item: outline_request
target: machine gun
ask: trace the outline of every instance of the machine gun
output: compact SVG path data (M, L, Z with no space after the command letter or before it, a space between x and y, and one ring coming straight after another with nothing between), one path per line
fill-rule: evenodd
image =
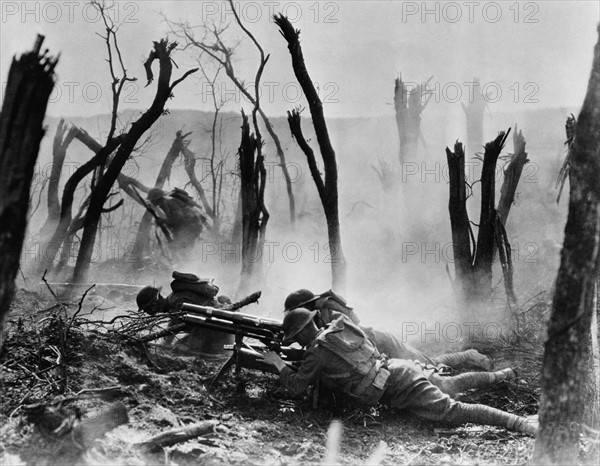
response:
M283 346L283 339L284 333L281 322L277 320L259 317L243 313L192 304L184 303L181 309L190 313L182 315L183 322L205 328L235 335L235 342L232 348L233 353L211 382L213 384L235 363L238 374L242 367L260 370L264 372L279 373L273 366L264 362L261 357L264 350L268 349L278 352L284 361L292 366L303 358L304 350ZM245 338L252 340L258 340L259 344L244 341Z

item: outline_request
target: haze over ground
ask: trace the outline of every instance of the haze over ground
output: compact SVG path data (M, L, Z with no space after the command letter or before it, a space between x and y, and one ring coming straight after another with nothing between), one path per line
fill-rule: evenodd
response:
M322 210L302 155L290 137L284 118L286 111L298 105L307 106L292 71L287 45L270 19L272 13L284 12L300 30L303 50L312 79L318 83L340 168L340 209L342 213L342 236L349 269L348 299L361 311L366 323L373 323L378 316L390 317L390 325L400 325L393 313L402 309L404 318L423 318L436 308L436 318L454 303L442 252L451 239L447 211L447 179L443 178L444 148L466 137L462 106L472 97L474 76L488 95L489 112L484 121L486 141L518 122L528 142L530 183L520 184L520 197L507 226L512 241L537 248L536 262L519 261L515 265L517 287L522 297L550 286L558 255L555 245L563 240L564 204L556 207L553 184L562 151L564 115L578 111L585 93L600 8L597 2L404 2L400 1L286 2L239 2L240 15L271 56L263 78L263 107L273 117L292 160L305 168L303 178L295 184L302 214L297 232L287 230L286 198L281 177L268 185L267 197L272 216L267 233L268 241L279 242L277 261L269 265L265 301L277 313L286 294L302 285L318 290L329 287L329 265L324 261L326 236ZM50 126L39 159L47 161L57 117L66 117L101 139L106 129L98 115L109 112L109 76L99 17L83 2L2 2L0 72L5 79L12 56L30 48L37 32L47 35L45 44L52 52L61 51L56 90L48 110ZM422 130L428 146L421 149L416 177L427 187L407 201L420 209L417 226L405 216L399 223L385 208L380 186L372 168L380 157L397 162L398 138L393 119L393 81L401 72L404 81L420 83L434 76L429 86L433 98L423 115ZM122 110L138 111L148 107L155 87L146 87L143 66L153 41L163 37L170 30L162 15L173 21L234 21L226 2L141 2L118 1L112 10L120 22L119 39L127 70L139 80L126 88ZM201 155L206 143L199 122L207 117L180 109L209 112L212 107L206 86L197 76L179 85L167 107L173 112L159 121L156 145L140 158L140 178L152 180L176 130L194 131L191 147ZM239 141L239 109L251 110L224 75L217 82L222 97L231 99L224 109L236 116L228 123L227 150L234 155ZM250 82L254 75L258 55L233 23L229 28L233 42L240 40L234 61L239 77ZM192 55L177 52L175 77L197 65ZM283 257L283 244L300 243L303 261ZM90 155L78 148L69 152L70 162L79 163ZM183 186L186 180L179 166L168 187ZM190 265L201 273L213 263L199 261ZM266 159L274 163L273 145L267 140ZM306 136L312 137L307 111L304 123ZM471 200L472 220L477 221L476 200ZM314 261L315 241L321 254ZM522 260L530 251L521 248ZM505 152L513 151L510 139ZM472 156L479 148L467 148ZM414 244L418 250L407 255ZM233 279L224 289L235 286Z

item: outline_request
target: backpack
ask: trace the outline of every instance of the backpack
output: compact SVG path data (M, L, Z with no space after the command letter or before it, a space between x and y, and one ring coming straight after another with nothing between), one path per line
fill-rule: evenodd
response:
M183 273L175 271L171 274L174 279L171 283L171 288L173 292L186 291L194 292L200 296L208 299L212 299L219 293L219 287L212 283L212 279L202 278L190 273Z
M327 349L335 354L346 362L362 377L361 381L351 388L350 394L369 404L375 404L382 396L390 373L385 367L385 355L382 357L372 341L368 339L362 330L345 316L341 315L329 324L317 337L317 345Z

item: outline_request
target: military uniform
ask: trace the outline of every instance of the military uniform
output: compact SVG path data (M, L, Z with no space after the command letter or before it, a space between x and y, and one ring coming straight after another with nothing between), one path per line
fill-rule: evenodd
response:
M283 385L294 394L301 394L311 385L319 380L330 389L341 391L371 406L379 401L397 408L406 409L423 418L455 424L470 422L498 426L533 434L536 430L524 418L480 404L467 404L456 401L442 390L455 391L469 385L464 377L429 377L420 365L414 361L399 359L386 360L369 341L363 333L361 342L360 330L344 316L340 316L325 328L320 329L315 340L308 347L304 358L297 372L287 366L280 369L280 378ZM493 383L504 375L505 371L490 373L478 373L478 385ZM339 349L336 345L342 346L347 343L347 349Z
M380 353L384 353L390 358L415 360L436 366L444 365L452 367L456 367L462 364L470 364L486 370L492 370L492 363L487 357L474 350L470 350L431 357L408 344L402 342L389 332L383 332L370 327L360 327L370 340L374 342ZM341 314L349 318L354 324L359 325L360 321L353 308L348 306L345 299L330 290L319 295L314 295L310 290L301 289L290 294L286 300L284 314L298 307L304 307L311 310L316 310L315 322L318 328L324 327L335 319Z
M173 313L180 311L183 303L186 303L216 308L221 308L225 305L231 303L228 297L222 296L217 297L219 288L208 279L202 279L193 274L187 274L173 271L173 280L170 285L172 292L165 298L160 297L159 289L151 287L145 287L159 295L155 298L160 301L155 309L148 309L149 297L145 296L148 292L141 291L138 295L138 304L141 309L151 314L158 312ZM179 348L207 354L221 354L224 350L224 345L233 343L234 336L226 333L205 329L189 324L186 329L188 335L177 342ZM170 328L183 322L178 316L173 316L166 327ZM165 343L172 344L176 335L170 335L165 338Z
M162 220L173 236L172 248L182 256L182 259L187 259L186 255L193 247L198 239L202 231L202 221L204 217L197 205L189 195L183 190L176 188L168 194L159 189L153 188L148 194L148 198L152 204L160 208L162 212Z

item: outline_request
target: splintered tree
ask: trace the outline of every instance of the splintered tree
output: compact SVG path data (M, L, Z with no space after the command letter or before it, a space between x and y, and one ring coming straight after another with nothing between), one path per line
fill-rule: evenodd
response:
M159 61L160 68L157 88L153 102L149 109L133 122L128 130L118 134L119 107L124 85L136 79L129 76L123 61L117 38L118 26L112 21L104 3L95 1L91 3L97 9L103 21L106 35L102 37L106 45L111 82L111 107L110 126L104 144L93 144L87 141L86 134L80 130L75 136L95 152L94 156L79 167L67 181L63 191L59 222L46 248L39 267L39 272L52 268L59 251L63 248L61 263L65 263L69 255L71 244L69 240L78 229L84 228L81 241L73 278L76 283L85 281L87 274L98 227L102 213L118 207L119 203L114 206L106 208L104 206L114 182L118 179L121 170L143 135L164 112L166 101L171 98L173 89L190 74L197 70L193 68L171 84L172 62L171 53L177 44L169 42L165 39L154 43L154 47L144 65L149 86L155 78L151 66L155 60ZM72 212L76 190L81 182L91 173L91 195L84 201L75 219Z
M167 100L171 98L174 88L190 74L198 69L193 69L187 72L180 78L171 83L171 77L173 66L171 54L178 43L163 39L158 42L154 42L154 47L144 65L149 85L154 79L152 64L156 59L159 63L159 73L154 101L150 107L132 124L129 130L119 136L118 148L110 160L104 159L101 166L107 163L106 168L98 178L90 197L90 202L84 220L84 227L79 251L73 274L73 283L81 283L86 281L92 255L92 251L98 227L104 204L114 183L138 142L144 134L160 117L164 113ZM111 136L105 147L110 144ZM111 127L110 135L114 134ZM118 79L112 82L120 83ZM102 149L97 153L102 153ZM117 114L113 113L114 118Z
M224 69L227 76L245 98L255 107L262 120L269 135L274 143L282 172L285 181L289 204L290 221L293 226L296 219L296 210L291 178L289 172L284 151L281 142L270 121L260 105L257 96L236 73L233 63L233 58L236 46L227 46L223 36L228 26L219 27L205 23L199 27L190 25L186 23L170 23L173 33L180 39L186 42L185 48L195 48L208 56ZM259 63L257 69L257 76L261 75L266 65L270 55L266 54L263 48L256 38L244 24L235 8L234 0L229 0L229 6L237 24L254 45L259 54ZM198 39L194 33L198 28L203 34L202 39ZM255 88L260 84L255 82ZM201 54L198 60L203 58Z
M0 348L3 343L3 324L8 313L15 289L14 281L19 268L21 252L27 225L27 214L29 206L29 192L41 140L45 133L43 125L47 104L54 85L54 70L58 60L47 55L47 51L41 52L44 36L38 36L32 51L24 54L19 58L14 58L9 71L0 118L0 254L2 258L0 262Z
M510 129L506 133L501 131L496 140L486 143L481 176L481 204L477 240L473 233L466 206L468 191L472 189L465 178L465 156L463 146L460 142L456 142L453 153L448 147L446 151L449 170L449 207L456 278L454 286L459 306L464 308L465 317L472 318L479 307L489 305L492 292L492 266L496 248L499 254L509 306L517 305L512 279L511 249L505 227L506 222L524 164L528 161L523 135L520 131L513 136L515 150L505 170L505 176L501 191L501 196L497 210L495 206L495 183L496 165L509 133Z
M472 93L469 97L469 105L461 104L466 118L467 136L467 141L466 145L467 149L473 153L478 151L482 148L484 139L483 130L483 124L484 112L487 107L487 101L482 92L479 78L474 78L472 89Z
M542 376L542 392L539 418L540 426L534 449L532 462L539 465L556 464L570 464L578 457L581 433L598 431L598 388L593 371L594 363L591 348L593 316L594 312L595 284L598 272L598 259L600 243L600 124L600 33L599 25L597 42L594 49L593 65L586 96L575 127L574 137L568 154L569 200L568 216L565 228L564 239L544 353Z
M274 17L274 21L280 27L280 32L287 42L295 75L307 99L317 139L324 165L325 176L323 181L315 159L314 152L302 134L300 111L296 109L288 113L288 122L292 134L307 158L310 171L314 181L325 212L328 234L328 242L331 253L332 273L332 285L334 290L341 293L345 293L346 283L346 263L342 249L339 218L338 195L338 176L336 156L330 140L323 111L323 106L306 67L299 39L300 31L293 28L287 17L280 14Z
M244 295L251 288L262 283L262 257L265 239L265 235L269 214L264 203L264 195L266 183L266 171L261 147L262 143L260 134L251 134L248 118L242 110L242 135L239 149L240 193L242 220L242 267L240 284L237 295Z
M427 86L433 77L432 75L426 82L416 86L409 85L402 81L401 77L396 78L394 89L394 102L396 121L399 137L399 160L401 165L407 162L416 160L418 153L418 141L423 139L420 128L421 124L421 115L433 94L427 92Z
M58 224L60 217L59 184L62 170L68 148L75 136L77 131L76 127L67 125L63 118L61 119L56 131L53 142L53 157L50 175L48 183L47 202L47 219L40 231L40 238L43 244L49 239Z

